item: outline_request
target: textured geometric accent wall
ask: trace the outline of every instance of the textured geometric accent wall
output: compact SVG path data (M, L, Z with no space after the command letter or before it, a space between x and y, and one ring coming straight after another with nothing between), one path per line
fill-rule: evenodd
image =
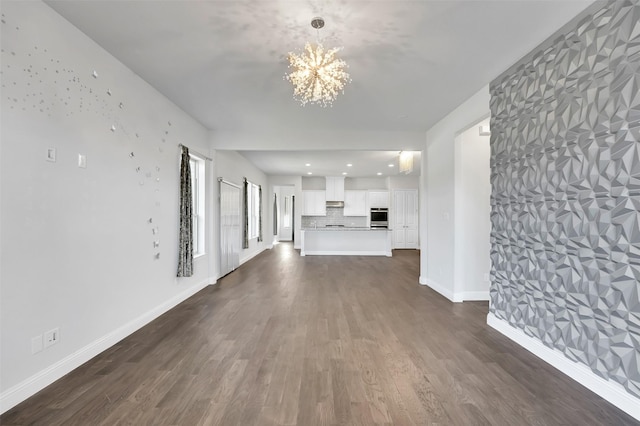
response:
M617 0L582 20L508 72L491 83L491 240L492 282L490 292L492 313L571 359L589 366L599 376L620 383L632 394L640 396L640 1Z

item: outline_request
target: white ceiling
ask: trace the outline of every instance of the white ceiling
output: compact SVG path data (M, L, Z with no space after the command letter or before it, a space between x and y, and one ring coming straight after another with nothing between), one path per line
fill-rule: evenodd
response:
M314 151L331 150L337 165L332 174L339 173L345 150L362 151L416 149L422 149L425 131L458 105L488 83L590 4L592 0L469 0L465 1L345 0L201 0L47 0L49 5L158 90L212 131L216 148L245 151L298 150ZM319 34L326 47L344 46L340 56L348 63L352 81L331 108L324 109L314 105L300 106L292 99L292 87L283 77L287 71L286 53L301 49L306 41L316 41L316 32L309 23L314 16L323 16L326 24ZM278 160L279 167L261 161L256 152L245 156L273 173L284 172L291 164ZM302 156L292 154L280 156L297 162Z

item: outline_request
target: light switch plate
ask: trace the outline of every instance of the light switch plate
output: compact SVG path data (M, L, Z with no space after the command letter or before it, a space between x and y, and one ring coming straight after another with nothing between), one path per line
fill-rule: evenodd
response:
M52 162L56 162L56 149L54 148L48 148L47 151L47 158L46 156L47 161Z
M80 154L78 154L78 167L82 168L86 168L87 167L86 160L86 155Z
M491 135L490 126L488 125L482 125L480 126L479 127L479 136L489 136Z
M43 335L39 335L34 337L31 340L31 348L32 354L40 353L43 349Z

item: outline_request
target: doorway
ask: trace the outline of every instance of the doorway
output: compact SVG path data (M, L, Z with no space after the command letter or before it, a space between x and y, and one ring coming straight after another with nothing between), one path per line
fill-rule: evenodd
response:
M274 241L294 241L295 217L295 186L283 185L281 186L274 186L274 214L275 218L274 223L275 228L274 231Z
M491 191L490 176L490 118L485 118L459 133L455 139L455 243L454 261L456 265L455 293L462 295L463 300L488 300L490 283L490 232Z

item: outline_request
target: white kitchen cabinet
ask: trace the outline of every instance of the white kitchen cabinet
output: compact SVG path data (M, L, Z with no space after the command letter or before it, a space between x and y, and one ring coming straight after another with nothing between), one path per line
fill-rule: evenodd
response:
M344 189L345 179L344 177L326 177L326 201L344 201L345 191Z
M363 190L344 190L344 207L343 216L368 216L367 201L367 191Z
M326 216L326 204L325 191L321 190L306 190L302 192L302 216Z
M418 197L417 190L393 190L393 207L392 212L394 249L414 249L418 248Z
M389 208L389 191L369 191L369 208Z

